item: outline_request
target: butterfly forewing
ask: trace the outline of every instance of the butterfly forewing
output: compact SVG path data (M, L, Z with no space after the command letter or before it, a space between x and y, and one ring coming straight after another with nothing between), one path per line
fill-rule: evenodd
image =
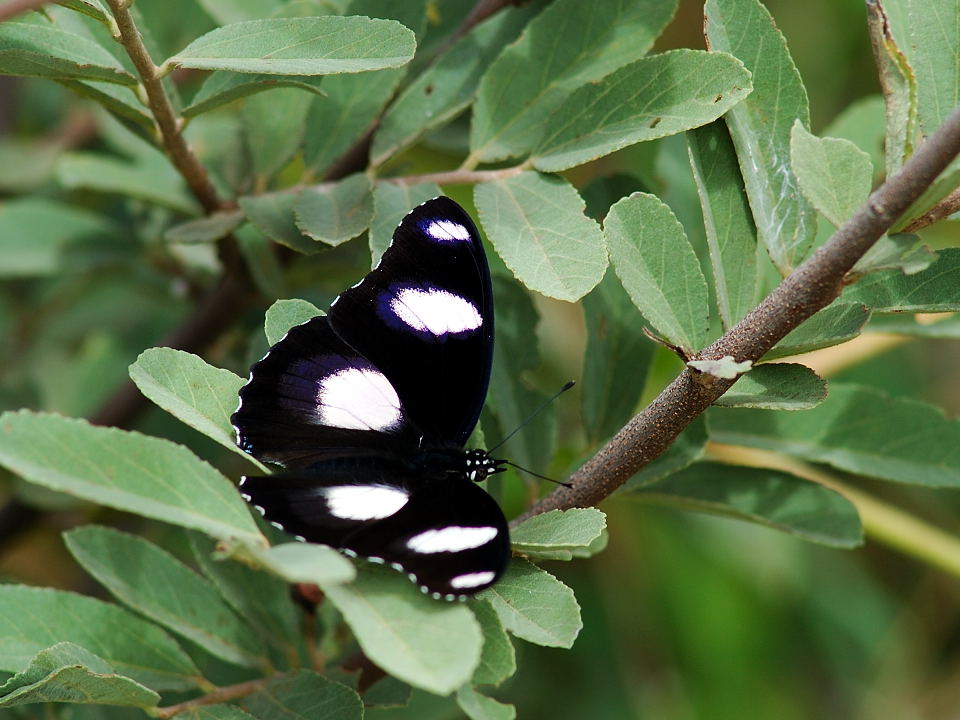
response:
M329 314L292 328L251 370L250 381L240 390L240 406L232 418L240 446L259 459L284 465L284 474L244 478L240 491L270 522L305 540L326 544L400 568L435 596L449 598L472 594L492 585L504 571L510 552L507 524L498 504L471 480L481 479L498 466L482 452L468 453L462 446L478 421L489 379L493 345L493 304L489 271L478 232L468 215L454 201L441 197L422 204L403 219L376 269L334 301Z
M330 322L336 333L390 378L411 420L431 441L463 445L475 426L485 398L492 360L493 340L493 303L489 272L480 237L470 217L454 201L441 197L422 204L403 219L378 266L357 285L341 294L330 308Z
M339 456L355 454L358 449L381 451L412 446L418 442L419 434L408 422L395 389L382 372L338 337L331 329L327 317L317 317L292 329L252 368L250 381L240 390L241 404L232 419L238 435L238 444L259 459L281 464L289 468L302 468L335 454Z

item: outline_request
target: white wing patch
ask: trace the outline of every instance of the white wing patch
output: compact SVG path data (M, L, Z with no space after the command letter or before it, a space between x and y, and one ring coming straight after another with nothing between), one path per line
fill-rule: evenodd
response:
M438 289L402 288L390 301L390 309L403 323L419 331L425 331L437 336L447 333L461 333L478 329L483 323L483 319L477 308L468 300L458 295Z
M321 424L348 429L385 431L397 426L402 420L401 403L394 388L386 377L376 370L364 368L346 368L321 378L317 395L318 413Z
M471 527L449 526L441 529L431 529L414 536L407 541L407 547L412 551L423 554L428 554L444 552L457 552L480 547L494 538L498 532L495 527Z
M343 519L360 521L386 518L400 510L408 501L408 494L398 488L379 485L346 485L324 488L320 491L324 497L330 513L336 517Z
M435 220L425 227L425 233L435 240L443 242L456 241L466 241L471 239L470 233L466 227L459 223L449 220Z
M473 588L490 582L495 578L495 573L491 571L484 571L460 575L452 578L449 583L451 587L459 589Z

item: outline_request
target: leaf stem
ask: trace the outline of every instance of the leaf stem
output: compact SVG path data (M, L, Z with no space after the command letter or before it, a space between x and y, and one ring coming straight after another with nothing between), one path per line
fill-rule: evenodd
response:
M208 213L230 208L230 204L219 197L205 168L190 148L182 134L182 120L177 116L162 84L159 69L154 63L145 46L142 37L125 0L106 0L113 14L120 35L119 40L136 68L146 95L148 105L154 117L162 143L175 167L184 178L193 194Z
M939 129L925 140L903 166L870 195L867 201L829 240L795 270L738 324L696 355L695 359L717 359L729 354L738 361L757 361L788 333L840 295L847 274L858 260L934 181L960 151L960 110L960 106L953 110ZM689 369L685 369L653 402L632 419L602 448L569 478L572 487L558 487L517 518L515 523L548 510L592 506L609 495L643 467L666 450L681 431L733 385L735 380L714 380L708 384Z
M160 707L153 711L154 716L160 718L170 718L180 713L199 707L221 703L238 698L250 695L262 689L272 680L283 676L278 674L267 678L261 678L229 686L220 687L204 696L170 706Z
M857 508L866 535L872 539L960 578L960 538L932 525L913 515L878 499L868 493L842 482L832 473L775 452L744 447L709 443L707 453L710 458L739 464L780 470L812 481L834 490L846 497Z
M379 181L407 185L412 185L420 183L431 183L442 185L481 183L517 176L528 170L530 166L527 162L523 164L501 169L491 170L469 170L463 169L427 174L379 178Z

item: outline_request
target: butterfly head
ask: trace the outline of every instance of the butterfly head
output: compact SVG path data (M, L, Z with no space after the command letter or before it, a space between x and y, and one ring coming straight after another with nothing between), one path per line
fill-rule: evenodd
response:
M505 469L504 465L505 461L494 458L487 453L487 451L478 449L473 449L464 451L464 464L467 477L474 482L481 482L491 475L501 472Z

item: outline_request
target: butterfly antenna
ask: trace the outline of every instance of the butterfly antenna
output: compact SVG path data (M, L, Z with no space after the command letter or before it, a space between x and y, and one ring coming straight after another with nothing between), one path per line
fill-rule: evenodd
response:
M559 391L546 400L512 431L498 443L493 447L488 449L488 452L493 452L508 441L518 432L523 428L538 414L558 397L575 385L575 381L571 380L566 383ZM534 475L531 471L519 468Z
M504 463L516 469L527 473L537 478L570 488L572 484L567 482L559 481L532 471L507 460Z

